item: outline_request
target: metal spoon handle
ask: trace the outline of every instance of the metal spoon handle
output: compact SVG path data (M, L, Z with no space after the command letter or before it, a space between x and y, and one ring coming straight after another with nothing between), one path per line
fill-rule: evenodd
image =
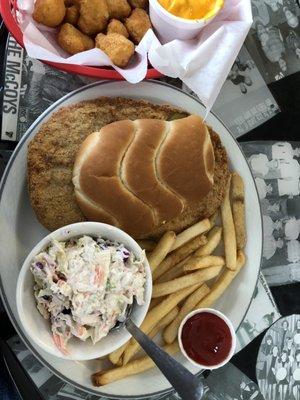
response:
M177 392L181 397L182 400L201 400L203 393L203 385L200 379L195 376L187 369L167 353L158 346L150 339L129 319L126 322L126 328L132 335L148 355L155 363Z

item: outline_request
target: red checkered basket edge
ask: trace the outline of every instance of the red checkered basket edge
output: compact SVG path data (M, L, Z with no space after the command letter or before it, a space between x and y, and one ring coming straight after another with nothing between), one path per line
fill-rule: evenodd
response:
M117 80L125 80L117 71L110 67L98 67L86 66L71 64L56 63L47 61L42 61L45 63L53 67L70 73L84 75L100 79ZM23 39L23 35L20 29L16 20L16 0L0 0L0 12L2 16L4 22L7 28L12 35L21 46L24 47ZM152 67L148 67L148 70L145 79L157 78L163 75Z

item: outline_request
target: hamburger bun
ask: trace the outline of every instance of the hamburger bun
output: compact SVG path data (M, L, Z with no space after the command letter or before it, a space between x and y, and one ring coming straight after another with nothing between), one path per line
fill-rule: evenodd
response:
M73 180L77 202L84 215L90 220L105 222L119 227L133 236L138 238L151 234L167 222L178 216L187 208L191 202L203 200L212 188L214 171L214 153L208 129L199 116L193 115L188 117L172 121L148 119L119 121L105 126L99 131L88 136L81 146L75 161L73 175Z

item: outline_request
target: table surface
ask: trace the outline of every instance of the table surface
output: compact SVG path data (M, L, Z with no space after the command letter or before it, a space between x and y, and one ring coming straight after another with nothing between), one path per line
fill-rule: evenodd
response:
M269 88L282 111L273 118L240 138L239 141L269 140L300 141L300 131L299 127L300 119L300 72L268 85ZM274 297L280 312L283 316L293 314L300 314L300 282L295 284L271 288L272 293ZM237 354L233 358L232 362L251 379L256 382L255 368L258 350L264 333L262 333L247 346ZM15 334L14 330L8 317L3 310L0 310L1 324L1 337L7 339ZM7 33L2 30L0 25L0 70L1 68L0 94L2 97L3 89L3 67L4 53ZM13 150L15 146L14 142L0 142L0 149ZM5 379L9 386L9 378L5 374ZM16 397L11 396L6 398L11 400ZM0 383L0 394L1 392L1 381ZM0 98L0 108L2 103ZM2 366L0 363L0 368L2 371Z

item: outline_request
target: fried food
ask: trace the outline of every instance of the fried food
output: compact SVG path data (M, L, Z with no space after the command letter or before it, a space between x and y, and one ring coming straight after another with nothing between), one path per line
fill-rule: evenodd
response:
M72 6L72 5L76 6L80 11L80 6L81 0L65 0L65 3L66 7Z
M207 235L207 243L196 251L194 255L197 256L203 256L212 254L212 252L216 249L219 244L221 240L222 232L222 228L218 226L214 226L209 232Z
M161 298L152 298L150 303L149 310L153 308L159 304L162 300Z
M188 272L190 271L213 266L224 266L225 262L224 258L220 256L206 255L208 256L193 257L189 260L183 268L183 271Z
M128 31L127 30L124 24L120 21L116 19L111 19L107 27L107 34L114 33L116 33L122 35L127 38L129 37Z
M147 252L153 251L157 244L156 242L152 240L145 239L143 240L138 240L137 242L141 248Z
M208 268L202 269L196 272L174 279L174 280L161 283L154 284L152 294L153 298L164 296L175 292L183 288L191 286L195 284L200 284L211 279L215 277L221 272L222 266L214 266Z
M176 306L166 315L160 320L158 324L151 332L152 332L157 329L156 333L157 333L162 329L169 325L176 317L179 311L179 307L177 306ZM154 337L155 335L151 336Z
M179 234L177 235L176 240L172 248L172 251L182 246L190 240L199 235L205 232L210 229L210 223L209 219L205 219L191 226Z
M56 27L61 24L65 16L66 10L65 3L64 5L64 0L37 0L34 4L33 19L37 22L45 25L49 27Z
M62 49L69 53L73 55L74 54L94 48L94 41L88 36L84 34L77 29L72 25L68 23L64 23L61 27L57 36L58 42Z
M132 8L141 8L145 9L148 5L149 1L147 0L129 0L129 2Z
M109 12L109 17L121 20L129 16L131 12L131 8L127 1L128 0L106 0Z
M213 215L211 215L209 219L211 227L212 228L215 224L218 217L218 213L219 214L217 210Z
M241 269L244 265L246 260L245 255L242 250L239 250L237 256L237 268L233 271L225 268L214 284L211 286L211 290L209 294L202 300L198 304L195 309L208 307L212 306L223 293L237 275Z
M80 16L78 22L78 26L80 30L84 33L88 35L93 35L103 31L106 27L108 22L109 17L109 13L107 4L106 0L80 0Z
M238 249L243 249L245 245L246 241L245 213L244 185L242 178L236 173L232 173L231 184L231 192L232 210L234 223L235 227L237 246Z
M148 335L148 337L153 338L154 338L161 329L163 329L171 323L176 317L179 311L179 309L177 306L172 310L160 320L158 324L154 327ZM122 365L122 355L124 352L128 344L128 342L121 346L120 348L109 354L108 359L114 364L120 366ZM138 347L136 351L140 351Z
M79 17L79 10L77 7L73 5L74 6L67 7L65 16L64 21L65 22L69 23L72 25L76 25L78 21Z
M105 371L101 371L92 375L92 381L95 386L100 386L105 385L124 378L128 376L134 375L140 372L142 372L151 368L155 365L153 361L147 355L146 357L140 358L131 362L124 366ZM178 343L176 342L172 344L164 346L163 349L165 351L169 354L176 354L179 350Z
M221 206L221 214L223 229L224 246L225 250L226 267L232 270L236 270L236 262L237 250L235 229L229 197L229 193L230 185L228 185L225 196L224 200Z
M188 313L191 312L194 308L210 291L209 287L205 284L201 286L188 296L184 302L178 314L166 328L163 333L163 338L165 342L169 344L174 342L177 336L179 326L180 326L181 322Z
M124 352L128 344L128 342L127 342L119 348L114 351L108 355L108 357L111 363L115 365L121 366L122 364L122 355Z
M236 235L237 248L239 249L243 249L245 247L246 239L245 216L245 207L244 202L240 201L233 201L232 204L232 211L235 229Z
M203 245L208 241L204 235L199 235L189 241L179 248L171 253L161 262L159 266L152 274L153 282L162 275L169 271L174 266L191 254L198 248Z
M100 99L76 104L70 107L64 107L50 117L48 121L42 126L29 145L28 160L28 186L31 204L40 222L49 230L54 230L62 226L86 220L78 206L74 194L74 187L72 181L72 174L75 157L84 139L88 136L90 132L99 131L103 126L115 121L128 119L132 120L139 119L148 119L152 118L166 120L173 120L177 118L183 118L188 115L185 111L166 105L159 105L139 100L119 98L100 98ZM140 238L160 238L164 232L171 230L180 232L206 216L214 214L222 202L229 174L226 152L217 134L210 130L211 138L214 150L215 159L214 184L212 189L205 198L188 205L179 216L162 225Z
M152 339L163 329L171 323L176 317L179 311L179 309L177 306L173 309L161 319L155 327L148 333L148 337ZM140 345L138 345L138 346L135 350L131 355L131 358L134 357L137 352L141 350ZM120 364L122 362L123 365L123 360L120 360Z
M201 285L197 284L178 291L168 296L155 307L149 311L140 328L144 333L148 334L160 321L163 318L185 298L196 289ZM138 343L132 338L124 353L123 360L123 365L127 364L135 353L137 348L139 347Z
M107 35L101 34L96 35L96 46L109 56L113 64L121 68L125 68L128 64L130 60L134 53L134 44L130 40L123 36L116 33L112 33Z
M125 24L125 25L130 36L134 42L134 43L138 44L141 40L147 31L147 30L151 28L151 22L149 17L146 11L142 9L138 8L137 8L135 9L134 9L129 18L126 19Z
M170 251L175 241L176 237L175 233L171 231L169 231L164 234L152 252L148 257L149 264L151 268L152 273L156 270L160 263L164 260L166 256Z
M155 280L155 283L160 283L164 282L171 281L183 275L184 275L183 267L188 261L191 257L189 256L174 266L169 270L161 276ZM161 298L157 298L155 299L159 299Z

